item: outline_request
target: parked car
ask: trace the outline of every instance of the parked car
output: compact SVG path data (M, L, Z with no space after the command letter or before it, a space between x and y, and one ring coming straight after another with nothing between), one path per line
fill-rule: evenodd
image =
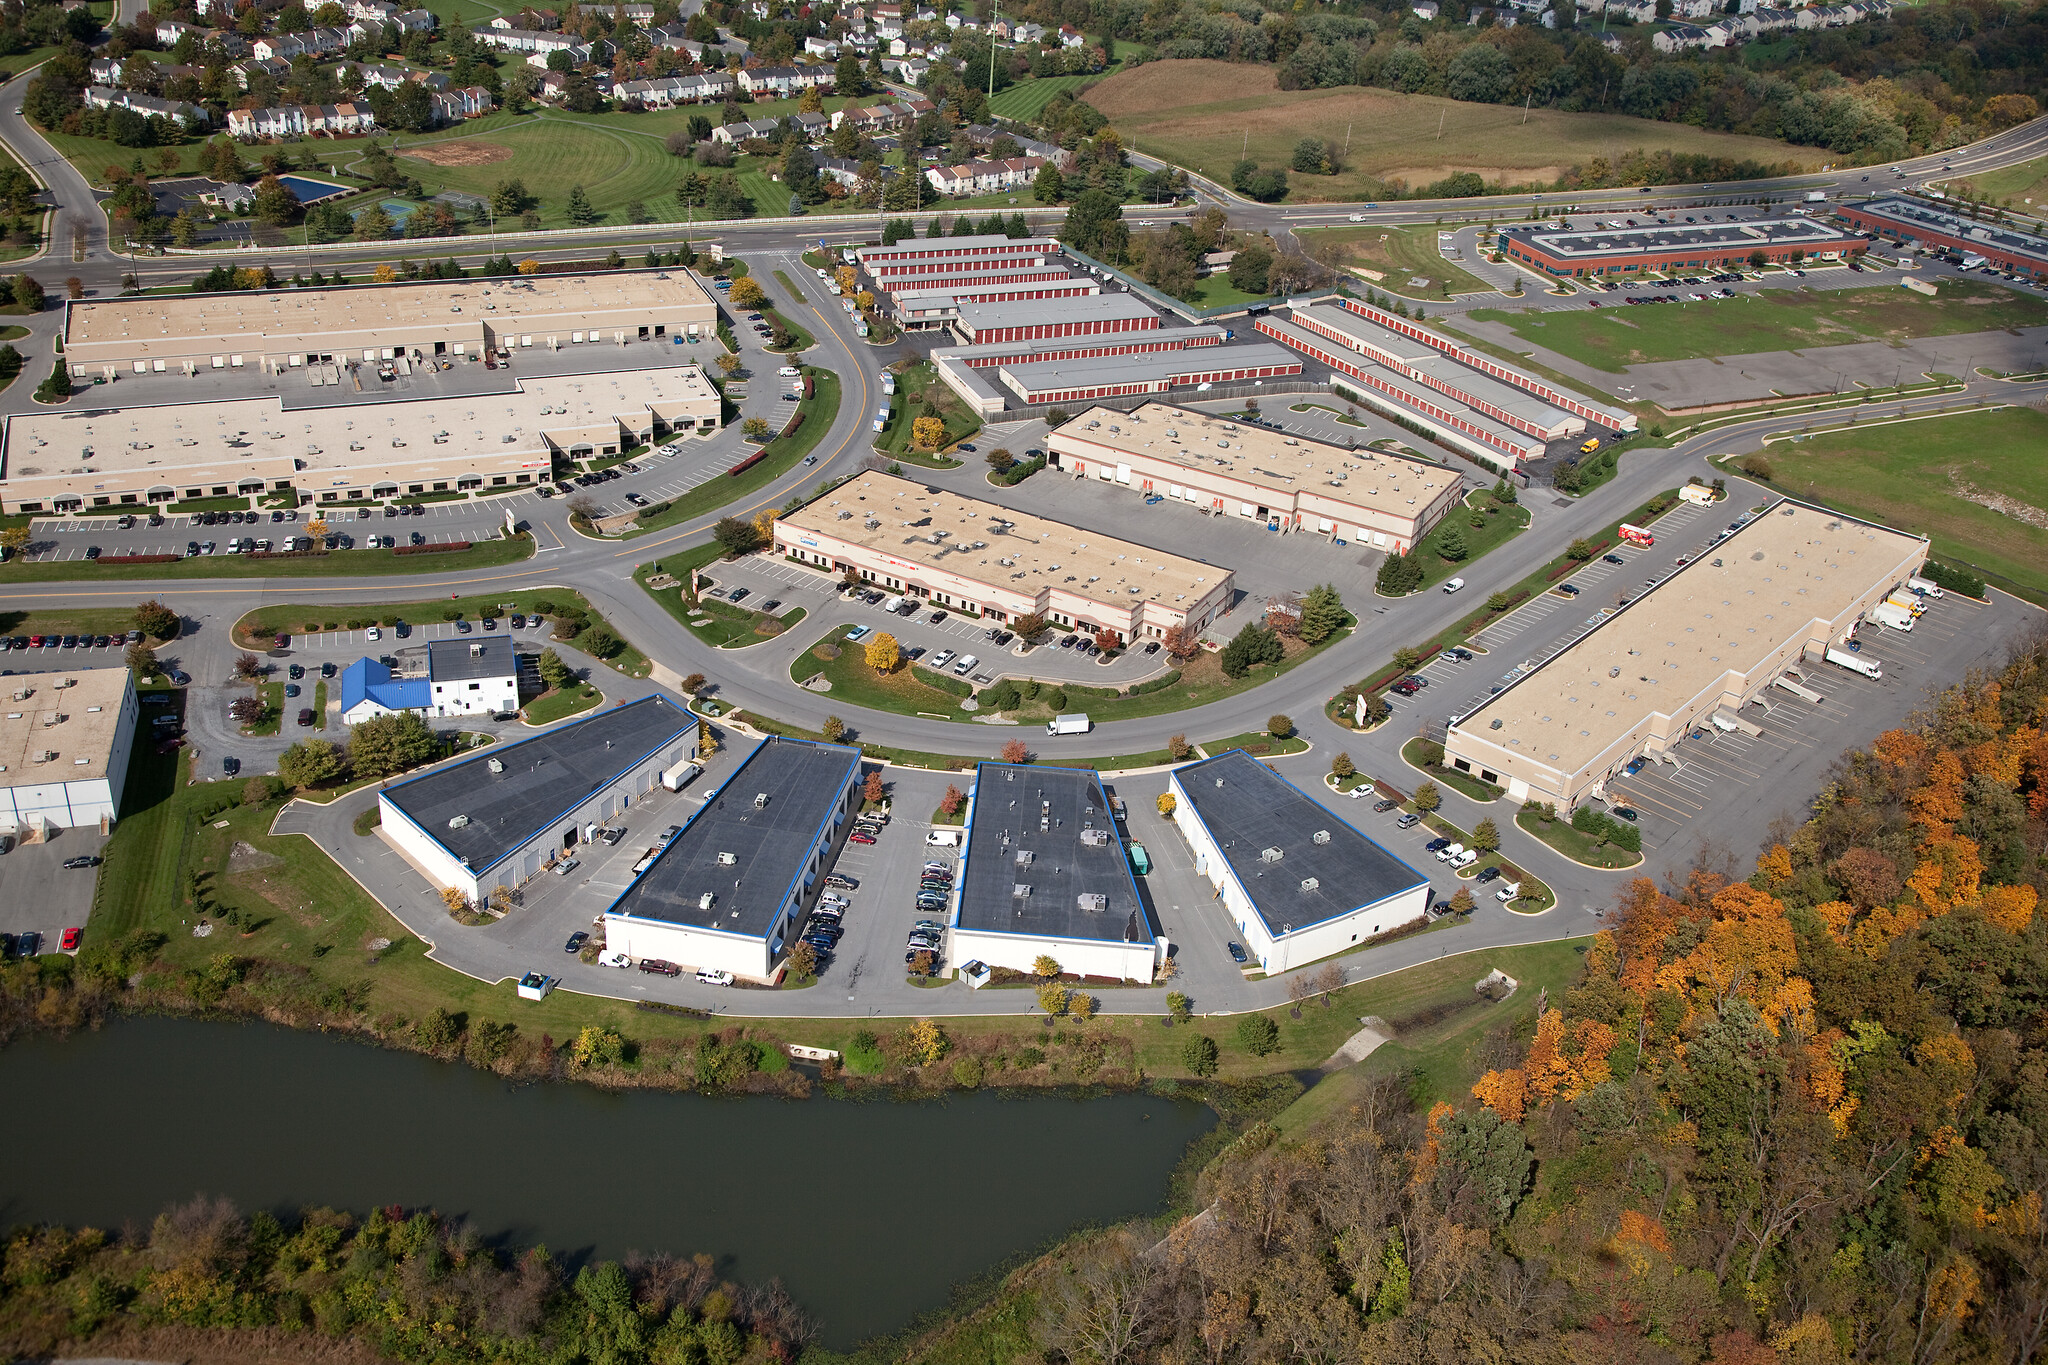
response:
M1626 562L1619 556L1612 553L1607 553L1602 556L1603 561L1615 565L1621 565Z
M850 842L868 845L876 843L874 836L861 831L856 831L849 836Z
M77 870L99 866L102 862L102 858L95 855L79 855L64 861L63 865L64 869Z
M1639 820L1639 812L1635 809L1626 805L1613 807L1611 812L1616 818L1633 823Z
M241 768L241 761L235 756L224 756L221 760L221 768L224 776L231 778L237 775Z
M1239 964L1244 964L1248 962L1247 954L1240 944L1234 941L1230 941L1226 945L1227 950L1234 961Z
M62 931L60 942L61 951L74 952L79 948L82 931L79 927L68 927Z
M566 942L564 950L566 954L573 955L578 954L590 938L588 932L578 931L570 935Z
M315 722L315 713L312 707L303 707L298 711L297 722L301 727L312 727Z
M566 876L580 865L580 860L575 858L568 858L557 862L554 866L554 872L559 876Z
M1419 813L1409 812L1401 815L1397 820L1397 827L1405 830L1413 827L1421 821L1422 817Z
M732 972L722 970L702 969L697 972L697 980L702 984L721 986L730 986L734 984L735 978Z
M681 976L682 968L673 963L662 959L646 958L640 961L639 968L643 973L656 974L671 978Z
M1400 803L1392 799L1383 799L1375 802L1373 808L1376 813L1384 813L1396 809Z

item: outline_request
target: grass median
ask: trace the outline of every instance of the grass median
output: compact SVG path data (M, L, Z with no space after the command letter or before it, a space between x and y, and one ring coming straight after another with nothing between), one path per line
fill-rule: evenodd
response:
M1545 822L1540 814L1524 811L1516 816L1517 826L1555 851L1581 865L1604 870L1619 870L1635 866L1643 861L1642 855L1596 839L1576 829L1563 817Z
M262 559L246 556L211 555L150 564L112 564L84 560L23 562L19 560L0 565L0 583L127 580L179 581L213 579L298 578L377 575L421 575L464 572L524 561L533 555L533 537L523 533L517 537L480 542L465 550L431 554L399 555L390 550L344 550L315 555Z
M604 699L600 690L586 683L578 683L566 688L554 689L526 704L523 711L527 724L535 726L546 725L593 709Z
M772 639L803 620L807 614L804 607L794 607L775 615L703 597L690 601L686 588L690 574L719 558L719 547L714 543L702 548L711 552L696 563L677 563L690 558L688 554L636 567L633 579L681 626L702 642L720 649L742 648ZM650 581L666 573L679 581L663 588L655 588Z

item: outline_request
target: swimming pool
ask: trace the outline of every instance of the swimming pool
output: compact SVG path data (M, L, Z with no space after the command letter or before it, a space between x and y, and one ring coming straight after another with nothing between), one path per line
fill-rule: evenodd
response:
M350 192L349 187L293 175L279 176L280 183L291 192L296 199L303 204L309 204Z

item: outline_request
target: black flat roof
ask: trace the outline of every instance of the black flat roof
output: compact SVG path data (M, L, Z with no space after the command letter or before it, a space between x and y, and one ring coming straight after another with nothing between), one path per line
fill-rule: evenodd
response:
M517 672L514 641L502 635L488 635L481 639L434 640L428 643L428 665L430 679L437 681L455 681L506 676Z
M978 766L959 907L959 929L1011 933L1034 938L1151 943L1153 938L1099 774L1095 770L984 762ZM1101 897L1101 909L1083 908L1082 897ZM1029 862L1019 863L1019 852L1029 853Z
M480 874L585 803L589 798L675 741L698 723L682 705L658 694L607 710L521 741L490 746L464 762L448 765L385 790L382 796L455 857ZM466 815L466 824L451 829L449 820Z
M1239 748L1176 770L1178 783L1274 938L1351 913L1426 883L1427 878ZM1278 848L1281 858L1266 862L1265 850ZM1308 878L1319 883L1312 891L1301 888ZM1328 842L1315 842L1319 831L1329 834Z
M830 821L842 796L859 772L860 751L855 747L770 736L760 741L736 771L708 797L650 867L625 890L605 913L761 938L769 933L821 832ZM700 908L701 897L708 892L715 897L710 909ZM769 798L764 806L754 804L761 793Z

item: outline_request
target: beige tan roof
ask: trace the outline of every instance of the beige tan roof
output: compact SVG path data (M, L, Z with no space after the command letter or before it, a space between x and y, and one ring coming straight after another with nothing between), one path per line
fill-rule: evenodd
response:
M68 670L7 676L0 700L0 786L15 787L95 780L105 777L130 675L125 667Z
M1789 501L1781 502L1647 592L1577 642L1458 721L1456 729L1569 774L1579 771L1650 715L1675 713L1730 671L1746 675L1788 640L1804 635L1818 622L1831 623L1873 587L1897 574L1900 563L1925 552L1922 538Z
M1030 595L1043 585L1127 608L1136 602L1193 603L1214 589L1230 571L943 490L932 494L920 482L869 472L780 520L786 524L979 581Z
M675 269L665 271L520 276L505 278L170 295L144 295L69 304L66 340L79 345L123 341L204 340L227 347L253 345L261 339L388 331L434 319L500 327L516 318L647 310L663 307L713 306L709 294L690 271Z
M1148 403L1128 413L1102 407L1090 408L1056 433L1137 455L1280 490L1318 495L1351 504L1413 515L1410 505L1427 508L1444 490L1462 481L1458 471L1398 455L1370 450L1352 450L1163 403Z

